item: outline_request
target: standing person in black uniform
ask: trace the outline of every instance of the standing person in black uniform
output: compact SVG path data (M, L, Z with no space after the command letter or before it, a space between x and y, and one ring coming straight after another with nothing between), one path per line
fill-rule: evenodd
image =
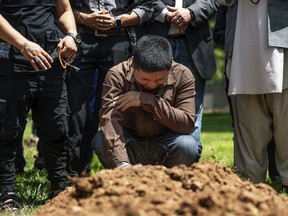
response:
M72 183L67 177L66 164L66 148L68 128L68 109L67 92L65 84L65 73L58 59L58 54L63 60L70 61L75 57L77 50L76 38L77 32L72 10L68 0L41 0L0 0L0 7L0 108L0 127L0 209L18 210L19 206L14 192L15 176L15 154L18 142L22 137L28 112L32 109L32 118L42 143L42 148L48 174L48 178L51 183L52 195L55 195ZM57 17L63 34L56 23Z
M134 30L134 26L138 25L150 19L152 15L151 6L151 0L131 0L127 1L117 0L93 0L89 1L83 0L70 0L78 27L78 31L81 36L82 40L79 50L79 55L75 61L75 65L80 68L80 71L69 70L68 82L68 99L71 112L71 118L69 121L69 142L71 146L70 156L72 166L71 175L81 174L87 167L89 172L89 165L91 161L93 153L91 146L91 140L98 130L99 117L98 114L100 108L102 83L107 72L111 67L127 59L131 56L132 47L136 40L136 36ZM94 71L98 72L98 84L96 92L96 103L93 116L86 122L86 114L88 107L89 94L91 87Z

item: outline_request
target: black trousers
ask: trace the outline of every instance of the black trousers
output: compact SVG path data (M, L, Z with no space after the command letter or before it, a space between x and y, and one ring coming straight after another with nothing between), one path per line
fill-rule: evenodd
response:
M67 83L68 93L68 98L70 110L69 129L69 148L68 153L71 166L70 175L82 175L85 169L89 169L93 154L91 143L94 136L98 132L99 117L98 113L101 105L101 100L102 84L108 70L113 66L127 59L131 56L131 47L129 35L119 35L104 37L97 37L91 33L82 33L81 35L82 40L78 57L74 60L73 65L79 67L81 71L74 71L71 67L68 71ZM92 85L93 75L95 71L98 73L98 78L96 90L93 94L95 94L95 105L94 110L89 109L89 100L92 96L90 94ZM90 110L88 117L87 115L87 111Z
M65 81L65 74L61 68L53 68L48 71L37 73L23 73L8 75L0 75L0 99L6 100L6 110L1 119L0 148L0 192L9 191L14 191L15 175L15 154L19 140L22 138L26 123L26 119L29 111L32 110L32 118L37 129L38 135L42 142L43 156L47 166L48 178L51 182L52 190L57 190L62 189L71 184L67 177L66 165L67 161L66 156L66 151L68 136L68 110L67 91Z
M26 164L26 160L24 156L24 151L22 141L22 139L19 139L16 152L15 165L16 171L17 169L20 170L24 170L24 168Z

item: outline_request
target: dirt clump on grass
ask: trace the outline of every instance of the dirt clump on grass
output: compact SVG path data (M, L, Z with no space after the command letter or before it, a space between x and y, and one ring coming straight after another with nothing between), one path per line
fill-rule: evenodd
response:
M89 177L74 179L75 186L61 193L55 198L38 210L34 215L40 216L47 215L74 215L89 216L93 215L100 216L193 216L247 216L271 216L288 215L288 197L283 195L279 196L271 187L265 184L253 184L247 181L241 180L231 169L218 164L206 163L196 163L190 167L182 166L173 167L169 169L161 166L135 166L124 168L109 170L103 170Z

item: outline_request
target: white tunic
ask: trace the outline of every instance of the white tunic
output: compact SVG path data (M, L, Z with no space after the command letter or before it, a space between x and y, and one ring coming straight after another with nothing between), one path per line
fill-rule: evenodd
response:
M267 6L267 0L260 0L259 4L255 5L248 0L238 0L238 6L236 28L232 58L227 62L227 74L230 81L229 84L229 95L242 94L263 94L280 92L288 87L288 79L287 74L288 68L286 64L285 68L286 76L283 76L284 72L284 51L287 64L288 54L286 49L273 47L268 47L268 22L269 24Z

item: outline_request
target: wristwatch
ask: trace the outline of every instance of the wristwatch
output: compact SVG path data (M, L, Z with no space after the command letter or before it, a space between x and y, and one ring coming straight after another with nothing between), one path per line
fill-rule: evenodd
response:
M115 27L117 28L121 28L121 20L120 16L115 16Z
M79 34L75 32L68 32L67 36L71 36L73 38L76 43L76 44L80 44L81 42L81 38Z

